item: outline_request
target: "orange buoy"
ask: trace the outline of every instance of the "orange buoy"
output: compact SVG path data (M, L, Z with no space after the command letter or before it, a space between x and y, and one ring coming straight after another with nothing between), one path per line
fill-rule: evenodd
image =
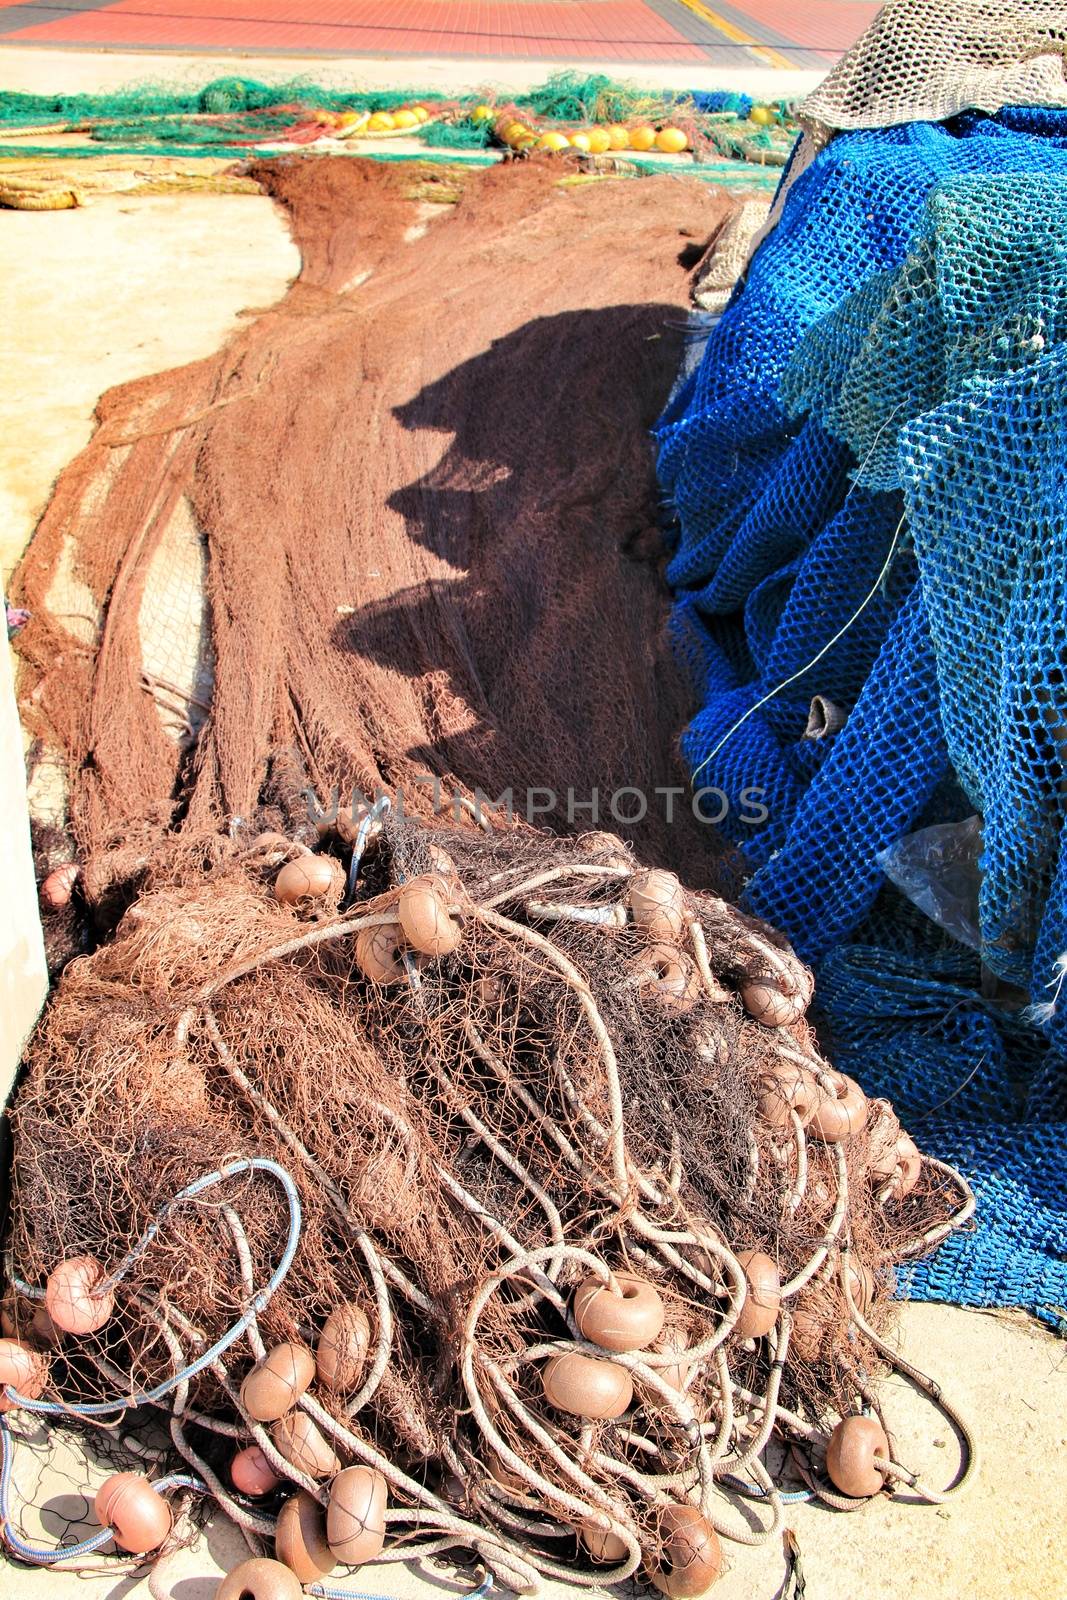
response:
M627 1274L616 1274L620 1293L616 1293L603 1281L595 1277L586 1278L575 1291L573 1305L575 1322L583 1338L606 1349L617 1352L630 1352L646 1348L658 1338L665 1320L665 1309L661 1297L653 1284L644 1279Z
M111 1528L114 1541L120 1548L134 1554L145 1554L158 1548L170 1533L173 1519L170 1507L143 1474L127 1472L109 1476L100 1487L95 1498L95 1513L102 1526Z

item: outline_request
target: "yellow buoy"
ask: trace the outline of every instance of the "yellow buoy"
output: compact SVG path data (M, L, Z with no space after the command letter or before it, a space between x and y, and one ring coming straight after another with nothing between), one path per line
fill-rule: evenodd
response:
M470 115L470 120L476 123L482 123L491 120L494 114L492 109L489 105L481 104L475 107Z
M622 150L628 147L630 139L630 130L623 125L619 124L612 124L607 130L610 142L610 148L614 150Z
M413 110L402 109L392 114L395 128L409 128L419 126L419 119L415 114Z
M671 126L663 129L656 135L655 142L657 149L666 153L679 153L685 150L688 142L686 134L679 128Z
M590 130L588 136L590 153L601 154L611 149L611 139L608 129L598 127Z
M393 116L386 112L375 112L370 118L367 125L367 132L374 132L391 130L396 126Z
M547 132L538 141L537 148L555 152L561 151L569 147L569 139L560 132Z
M411 110L415 117L417 122L421 124L430 120L430 112L425 106L418 104L411 107Z
M529 131L524 125L516 121L513 121L506 126L501 136L504 143L513 146Z
M646 151L652 148L656 140L656 132L651 126L641 125L630 130L629 135L629 148L638 151Z
M579 131L569 135L569 142L572 148L578 149L584 152L589 152L591 148L590 135L584 131Z
M769 106L757 105L752 107L748 117L751 122L760 126L768 126L776 120L774 111Z

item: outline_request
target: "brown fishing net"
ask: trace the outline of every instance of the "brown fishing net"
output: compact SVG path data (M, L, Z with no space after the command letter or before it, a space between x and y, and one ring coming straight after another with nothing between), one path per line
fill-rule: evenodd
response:
M540 163L468 177L429 220L426 178L356 162L300 161L259 171L289 211L305 269L281 306L259 313L216 359L105 396L97 438L63 477L22 572L24 703L42 772L58 764L69 804L38 840L41 870L78 854L75 896L52 913L56 966L72 954L33 1044L14 1111L15 1160L1 1372L25 1409L0 1420L0 1455L33 1406L110 1429L129 1407L158 1414L193 1484L309 1581L291 1532L298 1511L333 1564L464 1549L523 1592L542 1574L594 1586L642 1574L670 1595L701 1592L720 1568L719 1536L759 1544L780 1528L783 1502L766 1460L773 1436L812 1492L843 1506L841 1470L823 1465L834 1417L875 1428L894 1266L928 1249L970 1213L962 1180L916 1151L890 1110L828 1067L807 1017L812 980L779 937L708 892L709 830L652 806L635 854L612 833L580 832L564 797L680 786L672 737L686 708L660 637L665 602L654 572L655 491L647 433L674 374L693 243L711 237L731 202L686 181L604 182L563 189ZM354 1465L388 1498L371 1550L337 1535ZM555 837L482 807L476 796L544 785ZM874 1478L924 1493L881 1433ZM334 790L388 791L393 804L330 806ZM459 810L443 828L427 772ZM153 1531L127 1549L167 1548L151 1498Z
M253 810L280 754L318 794L405 787L409 809L433 809L427 773L460 790L553 789L542 819L567 826L567 788L580 804L629 784L644 790L684 782L673 744L686 702L662 636L668 596L655 578L657 497L649 433L677 369L688 289L687 251L711 236L736 202L710 186L678 179L606 180L560 189L557 168L538 161L443 180L365 161L307 160L256 169L288 214L304 260L302 274L280 305L255 317L216 357L106 394L95 439L62 477L15 586L34 619L22 634L24 716L43 763L58 761L70 780L70 826L84 855L173 799L181 821L196 827ZM669 849L692 877L706 873L707 833L688 820L674 827ZM633 834L649 860L668 853L660 807ZM181 607L200 593L204 627L190 629Z
M782 1507L761 1458L775 1426L802 1446L808 1474L827 1419L872 1404L894 1264L929 1248L966 1213L966 1188L944 1167L918 1158L889 1109L829 1069L805 1020L811 978L775 935L709 894L685 892L670 873L641 871L613 835L554 841L527 831L428 830L387 816L374 824L354 902L333 915L346 875L323 872L324 894L279 905L294 871L313 877L330 858L251 828L153 852L139 867L140 894L100 951L69 966L37 1039L15 1112L12 1332L27 1337L56 1264L88 1255L107 1275L108 1313L101 1329L60 1341L41 1387L73 1408L153 1402L170 1412L171 1441L203 1484L251 1532L270 1537L276 1504L297 1485L328 1501L322 1482L352 1460L381 1472L389 1488L388 1555L466 1544L505 1582L529 1588L538 1572L590 1583L671 1572L671 1508L693 1507L703 1537L759 1542L778 1528ZM280 1414L256 1422L242 1381L252 1361L286 1344L320 1353ZM636 1343L577 1321L581 1294L624 1292L628 1276L652 1296L656 1315ZM348 1306L368 1338L344 1382L327 1382L321 1356L328 1317ZM279 1478L272 1503L259 1508L232 1489L227 1467L237 1448L257 1443ZM291 1225L279 1168L292 1175L302 1216ZM181 1374L235 1328L240 1336L186 1379ZM612 1535L606 1566L587 1564L597 1533ZM209 1189L175 1206L175 1197L214 1171Z

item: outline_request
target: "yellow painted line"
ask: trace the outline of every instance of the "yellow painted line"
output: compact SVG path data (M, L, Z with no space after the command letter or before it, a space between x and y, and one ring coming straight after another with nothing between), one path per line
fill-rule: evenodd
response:
M760 43L734 24L714 11L701 0L678 0L681 4L714 27L732 42L744 46L768 65L780 69L792 70L795 64L773 47Z

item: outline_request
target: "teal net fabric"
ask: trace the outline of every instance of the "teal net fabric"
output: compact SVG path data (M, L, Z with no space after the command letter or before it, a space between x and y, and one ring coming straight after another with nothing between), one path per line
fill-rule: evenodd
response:
M750 867L745 905L779 926L815 968L835 1063L893 1102L923 1147L961 1166L976 1184L977 1224L911 1273L911 1293L971 1304L1024 1304L1056 1323L1067 1306L1067 992L1059 960L1067 945L1067 112L1025 108L838 136L789 187L781 217L658 427L660 476L676 517L668 576L676 595L672 632L700 707L682 741L694 784L721 790L731 805L722 827ZM983 818L977 952L955 942L887 885L878 857L915 829L977 814ZM841 708L844 727L822 740L803 737L814 694ZM768 819L755 827L742 795L761 788Z

